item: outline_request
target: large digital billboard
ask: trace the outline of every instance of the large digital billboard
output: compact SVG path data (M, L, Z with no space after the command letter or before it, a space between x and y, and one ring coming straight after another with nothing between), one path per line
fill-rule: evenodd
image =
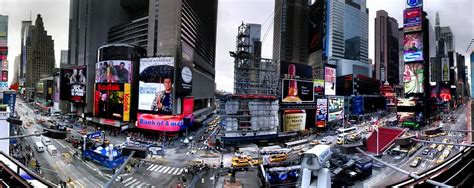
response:
M129 121L130 113L130 105L131 97L130 88L130 84L108 83L96 83L95 87L94 104L94 116L96 117L116 120L125 121Z
M316 79L317 80L313 80L314 88L314 93L315 95L320 96L324 95L324 80Z
M422 23L422 11L421 7L415 7L417 8L405 9L404 12L404 32L408 32L421 31Z
M424 91L424 68L423 64L419 63L414 63L412 64L405 64L405 68L403 80L404 80L404 90L406 94L414 94L423 93Z
M449 58L445 57L447 58L441 58L442 77L442 81L448 82L449 80L450 82L450 73Z
M325 91L325 95L335 95L336 93L336 70L335 68L326 66L325 69L325 88L324 86Z
M137 113L137 128L166 132L178 132L185 129L188 126L192 126L193 117L192 115L194 107L194 99L191 97L183 98L183 113L179 115L165 115L159 114ZM186 124L184 120L185 118L189 118L191 124Z
M60 90L60 76L55 76L54 79L54 84L53 82L54 87L53 92L53 101L55 102L59 102Z
M61 69L60 72L60 84L59 91L60 99L63 100L70 100L71 94L70 83L70 79L73 72L72 69Z
M187 44L186 42L182 42L182 56L181 61L179 65L179 72L177 75L177 80L176 84L177 90L176 92L178 96L186 96L190 95L192 91L193 69L193 63L194 49Z
M415 112L397 112L397 118L399 122L415 122Z
M313 82L311 81L300 80L290 79L283 79L282 82L282 102L285 103L293 103L310 102L314 102L314 92Z
M294 79L312 80L313 77L312 72L312 66L298 63L294 63L283 61L282 60L280 67L281 78Z
M305 110L285 110L283 113L283 127L285 132L289 132L300 131L305 130L306 122L306 118L307 114L306 114Z
M327 99L317 99L316 117L316 127L325 127L326 125L327 118L328 114L328 108Z
M86 85L87 81L86 76L87 71L86 66L78 66L73 69L69 79L70 87L70 97L71 95L70 101L78 103L84 103L85 101L86 89Z
M174 57L157 57L155 58L144 58L140 59L139 76L139 92L138 103L139 101L138 109L142 111L147 111L151 113L154 113L167 115L171 115L173 111L173 104L175 99L173 95L173 91L174 83L173 85L174 67Z
M341 97L336 96L332 97L328 97L329 109L329 114L328 121L330 121L339 120L344 118L344 97Z
M404 58L404 62L424 61L423 60L423 38L422 33L411 33L409 34L405 34L404 39L404 55L403 53Z
M423 0L405 0L407 1L406 8L420 7L423 6Z
M407 98L397 98L397 106L405 106L412 107L416 106L417 102L417 98L411 97Z
M132 81L132 62L127 60L109 60L107 61L101 61L97 63L96 64L96 73L95 82L98 83L131 83Z
M364 114L364 97L360 96L357 96L353 97L352 113L356 115L360 115Z

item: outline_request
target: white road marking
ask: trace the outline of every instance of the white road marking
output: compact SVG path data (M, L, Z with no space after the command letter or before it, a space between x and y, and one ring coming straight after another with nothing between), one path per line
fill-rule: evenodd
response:
M123 185L127 187L129 186L133 183L137 181L137 179L133 179L133 180Z
M136 182L130 185L130 187L133 187L141 183L139 182L141 181L136 181Z
M180 175L183 171L184 169L181 168L175 175Z
M167 170L172 167L167 167L162 169L158 172L161 173L163 173L165 169Z
M132 177L130 177L128 178L121 183L126 183L134 178Z
M152 171L156 171L164 166L158 165L157 165L153 168L149 170Z
M145 170L150 170L150 169L155 167L154 163L153 165L151 165Z
M167 173L171 174L171 172L176 168L172 167L172 168L168 170L170 171L167 170L162 173Z
M159 166L159 168L157 168L154 170L155 172L161 169L163 169L167 167L165 166Z
M141 183L138 185L137 184L137 188L140 188L147 183L143 182Z

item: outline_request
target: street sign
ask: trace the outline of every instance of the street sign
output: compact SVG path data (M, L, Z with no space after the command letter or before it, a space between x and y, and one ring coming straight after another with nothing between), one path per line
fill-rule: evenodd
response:
M93 139L91 138L101 137L102 135L102 131L98 131L88 134L87 135L87 139Z

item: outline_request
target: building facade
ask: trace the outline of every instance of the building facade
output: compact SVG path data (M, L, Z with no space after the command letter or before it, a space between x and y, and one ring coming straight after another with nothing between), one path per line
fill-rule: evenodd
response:
M375 71L376 73L375 78L381 81L388 81L392 85L398 85L400 80L399 73L399 41L398 24L395 18L389 17L387 12L383 10L376 11L375 26Z
M25 83L26 93L29 98L34 98L34 89L36 85L42 76L46 76L52 74L54 71L55 64L54 51L54 42L51 36L47 34L47 31L45 30L41 15L38 14L34 26L29 26L29 32L26 43L25 48L30 48L27 49L26 64L26 71L24 75L25 79Z
M6 16L0 15L0 62L2 66L1 70L0 75L2 79L0 81L0 90L4 90L8 89L8 63L7 59L8 53L8 16ZM5 65L7 66L5 68L4 64Z
M278 62L284 61L298 63L307 64L308 54L307 46L308 42L308 24L309 0L294 0L290 1L280 0L276 0L275 5L273 47L273 59Z

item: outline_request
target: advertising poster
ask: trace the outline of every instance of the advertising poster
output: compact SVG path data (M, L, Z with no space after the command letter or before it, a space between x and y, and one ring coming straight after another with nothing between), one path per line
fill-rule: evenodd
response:
M11 115L13 115L15 111L16 97L16 92L14 91L4 91L3 98L3 104L7 104L10 109Z
M94 109L94 116L96 117L116 120L125 121L129 121L130 109L130 84L106 83L97 83L95 88Z
M404 12L404 32L408 32L421 31L422 23L422 11L421 7L415 7L417 8L405 9Z
M36 84L36 93L38 93L43 94L44 92L44 83L40 82Z
M308 81L291 79L283 79L282 82L282 102L285 103L293 103L310 102L314 102L314 90L313 83L312 81Z
M417 99L413 97L409 97L411 98L397 98L397 106L407 106L411 107L416 105L417 101Z
M404 58L404 62L424 61L423 60L423 40L422 33L413 33L409 34L405 34L404 39L404 55L403 53Z
M1 82L8 82L8 71L6 70L2 70L1 73Z
M60 76L55 76L54 79L54 84L53 82L54 87L53 96L53 101L55 102L59 102L60 88Z
M132 65L131 61L125 60L109 60L107 61L103 61L96 63L96 73L95 82L98 83L131 83L132 79Z
M353 98L353 104L352 108L353 112L352 113L356 115L360 115L364 114L364 98L360 96L357 96Z
M300 131L305 130L306 120L306 114L305 110L285 110L283 114L283 122L284 130L285 132L289 132Z
M320 96L324 95L324 80L317 79L313 81L314 87L314 94L318 96Z
M317 99L316 119L316 126L319 127L324 127L326 126L326 122L328 113L327 99Z
M294 63L283 61L281 62L280 71L281 78L294 79L312 80L313 77L312 72L312 66L298 63Z
M342 97L330 97L328 98L329 108L329 114L328 121L330 121L339 120L344 118L344 98Z
M59 89L60 93L60 99L63 100L70 100L71 93L70 84L70 79L73 71L71 70L73 69L61 69L60 72L60 85Z
M192 126L185 124L184 118L190 118L190 122L194 121L193 120L193 115L192 115L194 107L194 98L190 97L185 97L187 98L183 98L183 113L179 115L163 115L159 114L137 113L137 128L157 131L168 132L178 132L186 129L186 126Z
M326 66L325 69L325 88L324 86L325 91L325 95L335 95L336 93L336 70L335 68Z
M449 87L441 87L440 92L440 94L439 95L442 100L442 101L446 102L451 101L452 97L451 95L451 91Z
M442 77L442 81L448 82L449 80L450 82L450 73L449 62L449 58L445 57L447 58L441 58Z
M415 112L397 112L397 118L399 122L415 122Z
M183 42L182 43L182 56L179 68L180 71L177 77L178 81L177 95L180 96L186 96L190 95L192 91L193 69L193 57L194 53L193 48L190 47L187 43Z
M87 71L86 66L80 66L73 69L72 68L72 73L69 78L70 90L71 91L70 96L70 101L73 102L79 103L83 103L85 102L86 88L86 81L87 83L86 75Z
M423 72L424 74L424 69L423 64L417 63L413 63L415 64L405 64L405 68L403 80L404 80L404 90L406 94L412 94L423 93L424 91L424 77Z
M174 99L173 92L174 82L173 84L174 66L174 57L158 57L154 58L144 58L140 59L139 76L139 94L138 103L139 101L138 109L142 111L148 111L152 113L155 113L167 115L171 115L173 110L173 103Z

